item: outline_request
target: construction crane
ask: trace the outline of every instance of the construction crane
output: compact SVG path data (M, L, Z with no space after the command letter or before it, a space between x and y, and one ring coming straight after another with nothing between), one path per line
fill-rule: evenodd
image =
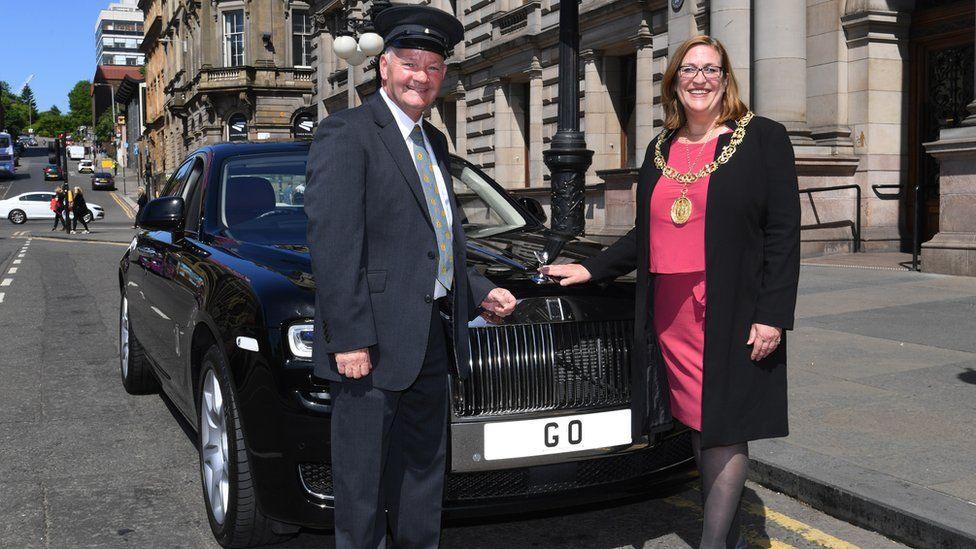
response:
M22 85L18 88L17 95L21 95L29 83L35 78L35 74L30 74L25 80ZM28 126L29 130L32 130L32 110L28 104L29 125Z

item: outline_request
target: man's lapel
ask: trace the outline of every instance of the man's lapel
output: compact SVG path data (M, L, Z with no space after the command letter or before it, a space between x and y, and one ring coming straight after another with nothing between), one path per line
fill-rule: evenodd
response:
M433 227L430 218L425 197L416 166L390 110L379 93L375 93L367 101L374 115L374 119L379 127L378 132L383 142L413 194L429 225Z

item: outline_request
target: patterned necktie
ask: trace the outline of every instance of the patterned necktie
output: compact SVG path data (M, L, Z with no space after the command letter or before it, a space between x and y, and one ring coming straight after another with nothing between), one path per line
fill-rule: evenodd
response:
M415 125L410 135L413 147L413 157L423 188L429 214L434 227L439 254L437 280L448 290L452 288L453 274L453 262L452 235L446 219L446 214L437 189L432 163L424 142L423 134L420 125Z

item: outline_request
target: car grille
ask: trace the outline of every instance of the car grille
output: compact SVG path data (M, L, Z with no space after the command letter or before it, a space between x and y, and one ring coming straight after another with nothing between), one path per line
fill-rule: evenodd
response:
M307 492L322 499L333 497L333 486L331 465L327 463L302 463L298 465L300 478Z
M690 430L671 437L648 449L630 453L582 461L513 469L465 473L455 473L448 476L445 488L445 499L453 501L463 501L547 494L597 486L635 479L685 462L692 457Z
M479 327L469 329L471 377L460 383L452 400L456 416L494 416L538 411L603 407L628 404L630 400L629 361L633 322L627 321L596 321Z
M468 473L452 473L447 476L445 488L445 499L452 501L466 501L553 493L602 485L634 479L684 463L693 457L689 430L664 439L654 446L635 452L581 461L520 468ZM332 498L333 492L332 470L329 463L300 463L299 474L307 492L320 498Z
M12 157L10 156L12 155L0 154L0 161L10 161Z

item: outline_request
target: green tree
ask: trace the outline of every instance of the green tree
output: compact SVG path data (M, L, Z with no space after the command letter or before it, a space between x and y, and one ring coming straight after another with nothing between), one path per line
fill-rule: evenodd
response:
M25 85L21 93L20 98L21 102L30 108L32 116L36 117L38 113L37 108L36 101L32 90L29 85Z
M35 131L38 135L46 137L54 137L63 132L69 133L66 118L57 106L52 106L49 110L39 114L35 121L34 125Z
M114 138L114 122L111 111L106 110L99 118L95 128L95 137L97 142L101 143L103 149L108 144L112 142Z
M82 80L77 82L69 92L68 97L69 103L68 124L70 128L69 132L74 133L78 127L91 125L93 103L92 105L91 86L91 82L86 80Z

